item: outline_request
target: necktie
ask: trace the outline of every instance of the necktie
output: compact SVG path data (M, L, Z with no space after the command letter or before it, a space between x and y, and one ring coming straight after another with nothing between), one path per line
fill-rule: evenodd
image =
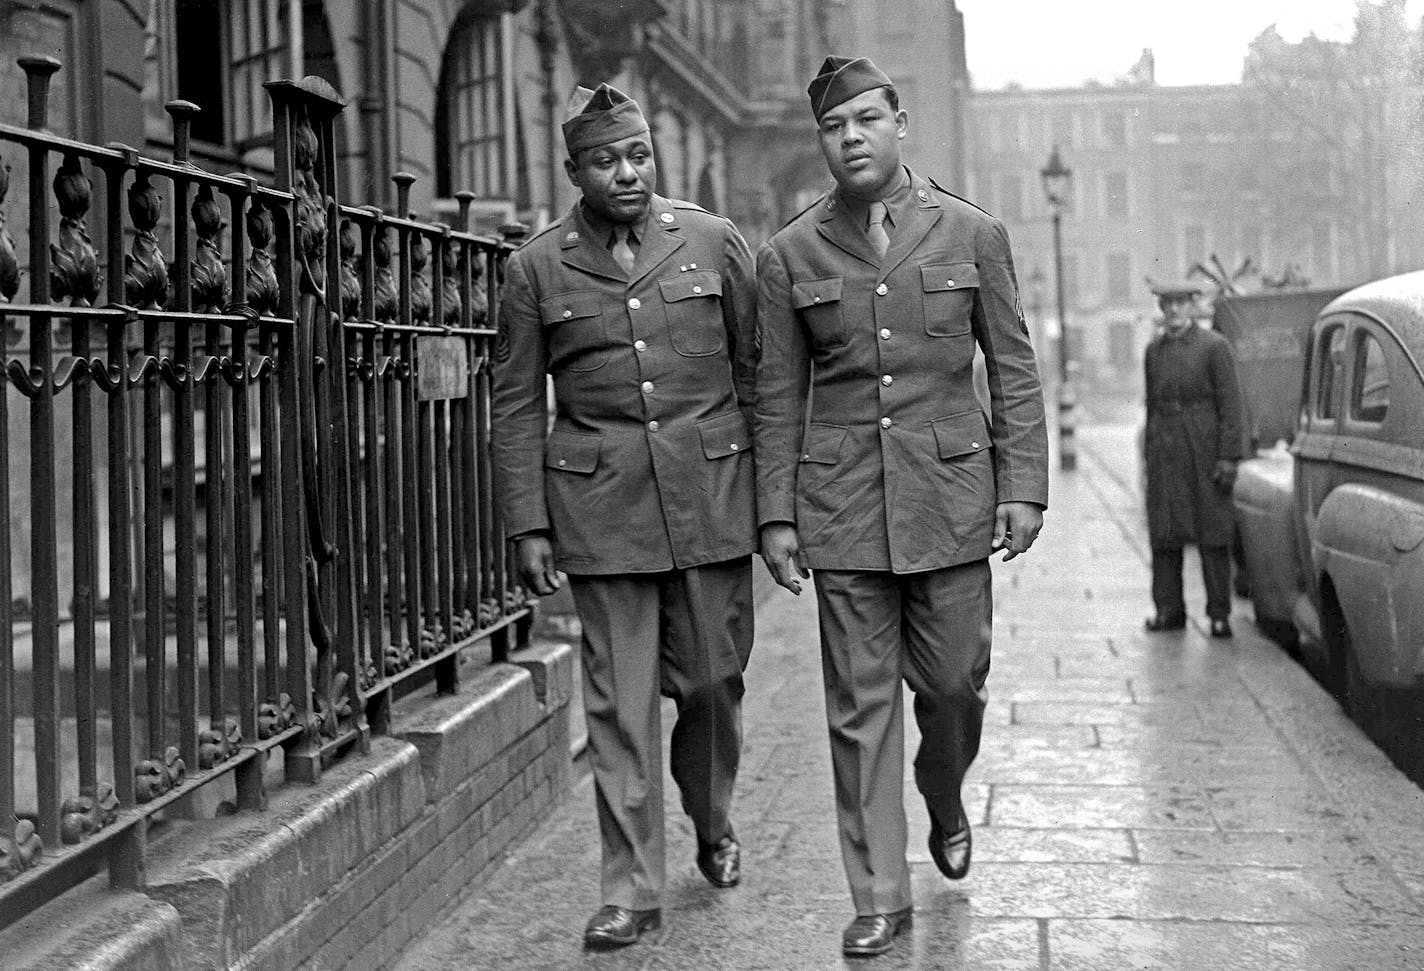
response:
M614 241L612 247L612 254L619 265L627 273L631 275L635 261L635 254L630 244L630 227L625 224L618 224L614 230Z
M883 257L888 250L889 238L884 223L888 213L885 203L877 200L869 205L869 221L867 229L867 235L878 256Z

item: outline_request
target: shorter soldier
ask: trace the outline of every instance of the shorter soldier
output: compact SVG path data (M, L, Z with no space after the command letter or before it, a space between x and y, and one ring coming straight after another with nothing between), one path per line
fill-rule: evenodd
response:
M1152 552L1152 594L1156 613L1145 622L1149 632L1181 630L1186 624L1182 571L1184 543L1197 543L1201 559L1211 637L1231 638L1230 546L1234 524L1231 497L1241 446L1240 398L1233 352L1226 337L1196 325L1193 312L1200 289L1193 284L1153 285L1163 316L1163 330L1146 349L1145 362L1147 420L1144 447L1149 535Z
M602 904L583 931L586 947L605 948L630 944L659 925L665 880L660 693L677 703L669 765L698 838L697 865L711 885L726 888L740 880L740 854L729 816L740 751L743 674L752 645L751 555L756 546L751 438L748 426L754 367L754 287L750 251L731 222L691 204L658 196L651 134L637 103L603 84L563 126L567 174L582 196L568 213L531 239L508 259L494 366L493 449L500 500L522 577L536 595L552 594L566 572L582 629L583 693L602 847ZM553 377L557 413L547 434L546 373Z

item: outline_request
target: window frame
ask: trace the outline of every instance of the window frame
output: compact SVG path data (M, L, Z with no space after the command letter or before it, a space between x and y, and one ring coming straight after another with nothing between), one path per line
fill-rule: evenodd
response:
M457 191L472 190L482 202L504 207L515 203L519 181L515 154L518 135L512 88L512 25L509 13L475 13L460 22L449 35L438 81L435 141L435 193L440 199L451 200ZM472 137L493 117L499 123L496 133ZM466 59L457 44L476 38L478 45ZM486 172L490 159L497 160L494 177ZM469 149L475 153L466 159L463 154ZM472 73L467 77L458 73L466 69ZM493 67L486 61L493 54Z
M1348 425L1357 429L1374 431L1380 429L1388 419L1390 402L1387 394L1394 384L1387 342L1366 323L1356 322L1347 340L1348 373L1344 383L1341 412ZM1362 401L1366 388L1364 381L1369 375L1367 364L1361 357L1370 345L1376 348L1379 354L1379 361L1384 370L1386 395L1383 410L1378 417L1361 416Z
M1311 381L1307 417L1307 428L1312 431L1334 431L1339 425L1343 402L1342 390L1345 383L1345 363L1342 352L1348 345L1349 320L1335 317L1327 320L1317 330L1311 345L1311 362L1306 372ZM1340 348L1332 346L1338 336ZM1328 396L1324 391L1327 380L1329 384Z

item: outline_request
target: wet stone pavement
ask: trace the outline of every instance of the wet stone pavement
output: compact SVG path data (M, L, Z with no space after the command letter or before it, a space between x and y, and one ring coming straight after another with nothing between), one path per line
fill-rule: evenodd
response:
M1045 532L1029 556L996 567L995 641L984 742L965 792L975 836L973 872L959 884L944 881L927 856L925 812L907 771L906 793L916 904L914 924L883 957L851 961L839 954L840 931L853 916L837 847L813 598L763 590L745 708L745 749L735 817L745 853L742 885L718 892L703 882L693 863L694 837L667 779L669 882L663 928L617 953L584 953L580 929L598 905L598 839L587 775L467 903L408 950L400 971L485 968L812 969L844 967L1103 971L1107 969L1424 969L1424 799L1298 666L1253 629L1248 603L1238 601L1230 643L1205 638L1199 572L1189 557L1187 594L1193 620L1185 634L1147 635L1141 621L1149 610L1145 539L1129 425L1082 429L1078 472L1056 475Z

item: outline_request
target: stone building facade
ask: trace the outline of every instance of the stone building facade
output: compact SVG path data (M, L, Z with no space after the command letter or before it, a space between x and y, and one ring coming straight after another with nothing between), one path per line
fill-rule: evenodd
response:
M1214 254L1229 272L1249 258L1264 276L1279 278L1289 271L1317 286L1349 286L1379 275L1366 258L1359 214L1326 150L1273 114L1263 95L1244 85L1165 87L1143 76L1126 83L1054 90L975 91L970 102L972 153L969 164L971 197L1004 220L1014 243L1026 308L1056 334L1054 272L1050 217L1039 174L1055 144L1073 175L1072 198L1063 218L1064 272L1069 336L1086 381L1140 383L1142 351L1153 332L1153 304L1144 278L1181 279ZM1409 246L1394 252L1394 272L1409 267Z

